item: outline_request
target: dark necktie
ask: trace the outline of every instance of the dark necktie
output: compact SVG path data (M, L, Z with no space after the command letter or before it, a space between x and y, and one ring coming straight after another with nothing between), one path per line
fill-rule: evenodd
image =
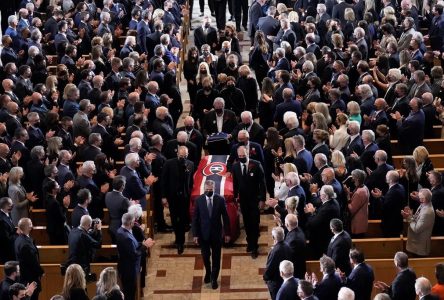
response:
M242 175L245 176L247 175L247 169L246 164L243 164L243 170Z
M212 215L213 204L212 203L212 198L208 198L207 203L208 201L207 206L209 214L210 219Z

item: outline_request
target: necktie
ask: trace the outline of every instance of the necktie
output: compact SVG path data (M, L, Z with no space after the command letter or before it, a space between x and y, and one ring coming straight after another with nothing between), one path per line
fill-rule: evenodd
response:
M242 174L243 172L243 176L246 176L247 173L247 169L246 164L243 164L243 170Z
M209 214L210 219L212 215L213 204L212 203L212 198L206 198L208 199L207 203L208 201L207 205Z

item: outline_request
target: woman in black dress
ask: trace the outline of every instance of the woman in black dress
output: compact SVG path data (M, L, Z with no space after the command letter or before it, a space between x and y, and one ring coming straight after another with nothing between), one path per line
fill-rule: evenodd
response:
M256 79L260 86L261 89L263 80L267 75L268 70L269 72L268 60L270 53L269 46L266 40L265 36L263 32L258 30L255 34L255 39L253 48L250 54L249 64L251 68L255 71Z
M189 95L190 99L190 103L194 103L195 101L196 94L198 89L196 79L196 75L198 72L199 65L198 58L198 51L197 47L193 46L188 50L188 51L186 60L183 67L184 72L184 76L187 81L187 88Z
M259 100L258 109L259 123L264 129L268 129L269 127L273 127L273 118L275 110L275 104L273 100L274 91L274 87L272 79L268 77L265 77L262 82L261 86L261 95Z

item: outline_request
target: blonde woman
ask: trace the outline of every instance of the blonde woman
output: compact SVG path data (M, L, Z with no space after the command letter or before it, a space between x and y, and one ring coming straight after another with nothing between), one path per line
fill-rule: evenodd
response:
M117 274L116 270L112 267L106 267L100 274L99 280L97 283L97 295L105 295L112 291L112 290L116 289L120 290L120 288L118 284L117 283Z
M347 111L349 115L349 121L356 121L360 124L362 123L362 119L361 112L359 104L355 101L350 101L347 105Z
M54 162L58 159L59 153L63 146L62 142L62 138L57 136L56 136L49 138L47 141L47 154L49 161L49 163L53 163Z
M13 201L13 207L11 213L12 222L16 227L21 218L27 218L29 214L29 204L38 200L36 194L35 196L33 192L27 193L21 182L24 175L23 169L20 167L12 167L9 173L9 178L8 197Z
M336 179L341 182L345 179L347 174L346 161L345 157L342 151L338 150L334 150L332 153L331 158L331 163L334 170Z
M328 132L328 127L326 119L324 115L325 114L323 114L319 112L316 112L312 114L313 122L311 126L311 130L312 132L316 129L320 129Z
M430 184L428 180L428 175L426 174L434 169L434 168L433 164L429 156L429 153L427 149L423 146L419 146L414 149L413 153L413 157L417 164L416 171L419 178L419 182L420 188L431 188Z
M204 62L201 62L199 65L197 74L196 79L196 84L198 85L198 89L201 87L202 81L204 78L209 76L211 77L208 63Z
M348 119L347 115L343 113L339 113L336 118L336 122L339 126L339 128L337 128L333 125L330 131L329 144L330 148L334 150L340 150L344 147L348 140L349 136L347 132L347 127Z
M72 264L67 268L65 276L64 281L62 292L62 296L63 296L65 300L90 300L86 292L86 287L85 274L83 270L80 265L76 264Z
M286 163L281 166L281 168L283 172L278 176L272 174L272 176L275 181L274 194L276 199L280 201L284 201L286 198L289 190L284 180L286 175L290 172L295 172L297 173L298 171L296 167L293 163Z
M288 214L291 214L298 215L297 209L299 202L299 197L297 196L292 196L285 199L285 208L280 207L282 206L276 205L274 206L275 210L274 220L278 226L283 226L285 231L285 219Z
M324 116L327 123L327 125L329 125L333 122L332 121L327 104L322 102L319 102L315 104L315 112L320 113Z

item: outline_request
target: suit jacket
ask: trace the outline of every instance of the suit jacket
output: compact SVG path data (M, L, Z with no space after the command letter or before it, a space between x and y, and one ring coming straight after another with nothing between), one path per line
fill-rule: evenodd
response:
M165 155L166 159L176 158L177 156L178 147L180 146L177 140L178 139L176 139L168 141L164 146L163 153ZM185 145L188 149L188 157L196 166L199 164L200 160L200 152L199 154L195 144L191 142L187 141Z
M77 227L72 229L70 233L68 238L69 254L67 265L74 264L79 264L87 275L90 271L90 263L92 259L93 249L100 249L102 244L102 235L101 231L94 231L90 233L79 227Z
M120 275L126 278L135 280L137 275L140 271L141 257L146 248L143 244L138 242L130 231L125 228L121 227L117 231L116 239L117 249L119 254L118 265L118 271Z
M351 230L352 234L357 234L366 233L368 228L368 208L370 192L366 186L363 186L356 189L353 193L351 200L348 204L348 208L350 213L351 221Z
M346 8L352 8L353 10L353 5L350 4L344 1L334 6L333 5L332 14L332 18L335 19L339 19L341 22L343 27L345 26L346 22L344 16Z
M402 216L399 212L403 209L405 201L401 201L406 198L406 193L404 188L401 184L397 183L388 189L387 193L381 198L382 208L381 226L384 236L389 237L395 237L399 236L402 231L403 225L403 220Z
M241 121L235 128L232 132L231 135L237 139L238 132L241 130L245 129L249 132L249 140L258 144L262 146L264 145L265 135L265 131L263 127L259 124L255 122L253 122L250 129L246 129L245 124L244 125Z
M254 160L259 161L263 166L264 162L264 156L262 148L259 144L250 141L248 146L249 148L249 157ZM231 148L230 154L227 163L227 169L231 171L234 162L239 160L238 159L237 150L241 145L238 143L234 145Z
M80 220L83 215L89 215L89 214L88 210L78 205L76 206L75 206L71 215L71 227L74 228L78 227L80 224Z
M91 128L91 133L98 133L101 135L102 139L102 144L103 152L108 156L106 157L111 157L115 159L118 152L118 148L114 143L114 141L116 137L111 135L106 128L100 125L96 125Z
M388 186L386 182L385 177L388 171L393 170L393 166L390 165L386 163L385 163L378 166L373 170L371 174L366 177L365 184L370 191L376 188L380 189L383 193L384 194L388 191Z
M279 104L276 107L276 108L274 116L274 121L278 123L278 130L279 130L285 127L285 124L283 122L283 116L285 112L290 111L294 112L299 116L301 115L302 111L301 105L299 101L294 100L290 100Z
M416 299L415 284L416 279L416 275L414 271L409 268L399 271L391 285L388 293L392 300L412 300Z
M141 52L144 53L148 54L147 47L147 39L149 35L151 32L149 25L143 20L141 20L137 25L137 44L139 47Z
M193 129L192 131L188 132L184 126L176 128L173 135L176 136L179 131L183 131L187 132L189 138L187 139L191 142L196 146L196 149L199 162L200 160L204 141L202 133L198 129L194 128Z
M317 285L314 291L314 293L319 299L320 300L327 300L331 299L332 295L337 295L339 291L342 286L342 282L340 278L336 273L332 273L325 276Z
M283 281L282 277L280 276L279 265L283 260L291 260L293 253L291 248L283 241L275 243L270 252L269 252L263 276L264 281L271 281L275 282L280 286Z
M160 44L160 36L164 33L157 31L154 32L148 35L147 44L147 50L150 58L154 56L154 49L156 45Z
M247 176L242 175L242 170L241 163L239 162L234 163L232 168L233 180L233 187L234 199L239 198L241 206L246 207L253 209L258 209L258 201L265 201L266 192L265 177L263 169L260 162L251 159L247 162L248 164Z
M47 229L48 235L53 237L52 240L62 242L65 238L65 230L64 225L66 222L66 209L62 205L55 197L48 195L46 199L46 209L47 225ZM66 243L66 239L64 242Z
M346 286L354 291L356 300L370 300L372 291L374 278L374 274L373 270L370 265L363 262L354 267L350 274L346 279Z
M223 232L227 235L230 231L230 224L227 212L225 200L221 195L214 194L212 198L212 212L210 217L207 203L207 199L206 195L202 195L195 200L194 215L193 213L192 228L193 236L205 241L221 241Z
M203 131L203 135L206 137L214 133L218 133L216 117L216 112L213 110L206 114L204 121ZM237 122L235 114L231 111L227 109L224 109L223 118L222 132L227 133L231 133L236 126L237 126Z
M14 260L15 258L14 246L14 242L16 237L16 230L11 218L4 213L5 212L0 211L0 240L2 244L2 247L0 247L0 263L3 264L7 261Z
M182 164L177 157L167 160L165 163L162 170L162 181L161 183L162 197L167 198L170 209L174 213L184 209L189 210L189 199L193 185L194 163L189 160L185 160L185 164Z
M194 42L196 47L200 50L202 45L206 44L210 45L213 54L216 48L212 45L214 44L218 45L217 30L213 27L208 27L206 35L204 29L201 25L194 30Z
M374 142L370 144L365 148L360 156L360 159L364 168L364 169L368 167L372 170L376 168L376 164L374 160L374 155L377 150L379 150L379 148L376 143L375 144Z
M336 267L347 274L349 274L351 270L349 255L350 250L352 245L352 241L350 235L346 231L342 231L335 239L330 242L328 246L326 255L333 259L335 261Z
M399 145L403 150L403 154L411 154L416 147L422 144L424 135L425 117L424 113L422 109L414 113L410 113L408 117L401 122L397 121L398 137Z
M41 290L40 279L44 272L43 268L40 265L39 252L33 241L30 237L20 234L15 241L15 251L16 257L19 262L20 270L20 281L25 285L34 281L36 281L38 285L37 290Z
M317 260L327 249L332 235L330 228L330 220L334 218L340 218L340 211L339 204L334 200L329 200L321 205L314 214L307 217L307 221L306 228L309 235L310 245L314 253L313 254Z
M101 149L98 148L94 146L89 146L91 145L84 147L85 148L81 150L80 155L79 155L81 160L85 161L92 160L90 161L95 161L96 156L103 153L102 152Z
M304 278L306 270L306 242L305 235L302 229L298 227L288 232L285 238L285 242L292 250L292 256L291 260L294 266L294 276L297 278Z
M270 16L266 16L258 19L257 26L256 25L257 30L261 30L265 35L266 36L270 35L271 36L276 36L279 30L280 26L280 24L278 20Z
M105 204L109 211L110 220L109 229L111 233L115 236L119 227L121 226L121 218L123 214L127 212L130 205L129 199L120 192L114 190L107 193L105 197Z
M167 120L163 121L157 118L153 121L152 128L152 130L154 134L159 134L162 136L164 143L165 143L172 139L173 137L173 131L172 124L169 124Z
M288 30L284 32L281 28L274 39L274 46L275 48L280 47L281 42L283 41L287 41L293 49L295 47L296 43L296 35L293 30L289 29Z
M435 213L432 204L428 205L421 205L411 220L409 220L408 237L406 247L407 250L418 255L425 256L429 255L431 247L431 234L432 234L435 217Z
M283 283L276 296L276 300L291 300L298 299L297 291L298 285L298 279L294 277L292 277Z
M248 12L248 18L249 22L248 27L248 31L249 37L253 38L256 31L256 25L261 17L265 16L264 15L262 8L262 7L258 2L254 2L250 7L249 11Z
M133 170L126 166L125 166L120 170L120 174L126 178L126 183L125 188L123 192L123 195L128 198L135 200L139 200L139 201L144 204L146 195L150 190L145 186L140 177L135 170Z

